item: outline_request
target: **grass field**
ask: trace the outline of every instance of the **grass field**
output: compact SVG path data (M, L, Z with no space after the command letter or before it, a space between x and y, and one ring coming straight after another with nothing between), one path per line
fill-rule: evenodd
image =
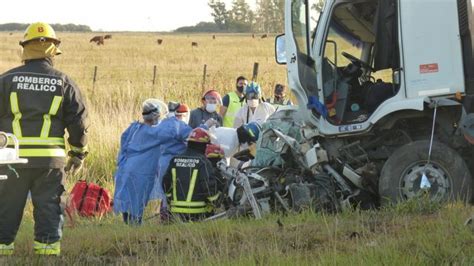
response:
M458 204L441 207L426 203L411 203L377 212L346 212L333 216L309 213L297 215L273 215L259 222L245 219L196 224L162 226L152 219L139 228L131 228L122 224L118 217L110 216L101 220L79 220L75 228L66 228L63 242L63 256L55 259L42 259L32 256L32 237L33 227L31 211L27 211L16 244L18 256L8 259L0 259L0 265L49 264L137 264L154 265L163 263L177 265L201 264L212 265L248 264L267 265L329 265L437 265L441 264L474 265L474 232L462 224L474 211L472 207ZM233 89L236 77L240 75L251 76L253 63L260 63L259 81L268 96L275 82L286 82L285 68L274 63L273 52L273 38L257 39L242 35L217 36L215 41L211 35L190 35L116 34L100 48L87 42L94 34L61 34L63 55L57 58L55 66L71 76L81 88L88 101L91 121L90 136L90 153L83 171L78 176L68 177L68 189L79 177L95 181L113 190L112 178L120 135L130 122L139 118L141 101L149 97L186 102L192 107L197 107L200 100L203 64L207 64L208 75L205 88L215 88L223 94ZM1 33L0 38L0 73L20 64L18 40L22 38L22 33ZM92 85L94 66L98 67L97 83ZM152 86L153 68L156 64L157 70L156 84ZM198 42L199 47L191 48L191 41ZM160 47L156 43L157 37L164 40Z

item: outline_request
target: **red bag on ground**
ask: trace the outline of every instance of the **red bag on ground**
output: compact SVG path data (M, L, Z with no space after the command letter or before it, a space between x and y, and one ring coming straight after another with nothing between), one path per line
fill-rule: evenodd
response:
M112 202L109 191L105 189L94 183L88 183L84 180L79 180L74 186L70 194L68 203L66 208L66 212L70 215L72 213L78 213L80 216L89 217L99 216L100 217L112 210Z

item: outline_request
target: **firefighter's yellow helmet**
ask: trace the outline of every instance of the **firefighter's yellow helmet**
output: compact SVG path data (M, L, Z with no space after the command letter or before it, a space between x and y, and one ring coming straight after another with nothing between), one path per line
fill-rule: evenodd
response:
M60 42L60 41L56 36L54 29L48 24L43 22L37 22L29 25L24 34L24 37L22 41L20 41L20 45L24 46L27 43L34 40L50 40L54 42L57 46Z

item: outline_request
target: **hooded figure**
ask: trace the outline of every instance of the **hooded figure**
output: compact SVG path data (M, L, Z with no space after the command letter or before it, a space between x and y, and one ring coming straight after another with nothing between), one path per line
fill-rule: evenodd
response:
M141 222L144 209L150 199L150 193L156 181L157 163L149 163L152 162L158 162L160 157L160 146L163 140L158 137L161 135L158 125L160 119L167 111L164 103L156 99L148 99L143 104L142 112L143 122L134 122L126 129L121 138L121 145L118 157L117 169L115 177L114 211L123 214L124 222L134 224L140 224Z

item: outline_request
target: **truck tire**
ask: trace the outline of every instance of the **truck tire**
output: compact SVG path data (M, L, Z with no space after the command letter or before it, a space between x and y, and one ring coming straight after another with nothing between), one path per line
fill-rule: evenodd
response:
M409 143L396 150L388 159L383 166L379 180L379 193L382 205L396 203L416 197L424 192L420 187L423 172L425 172L432 187L424 189L429 193L431 199L435 201L449 201L456 200L469 201L472 196L472 180L470 172L464 160L456 151L444 144L436 141L433 143L431 161L427 165L429 146L430 142L427 140L422 140Z

